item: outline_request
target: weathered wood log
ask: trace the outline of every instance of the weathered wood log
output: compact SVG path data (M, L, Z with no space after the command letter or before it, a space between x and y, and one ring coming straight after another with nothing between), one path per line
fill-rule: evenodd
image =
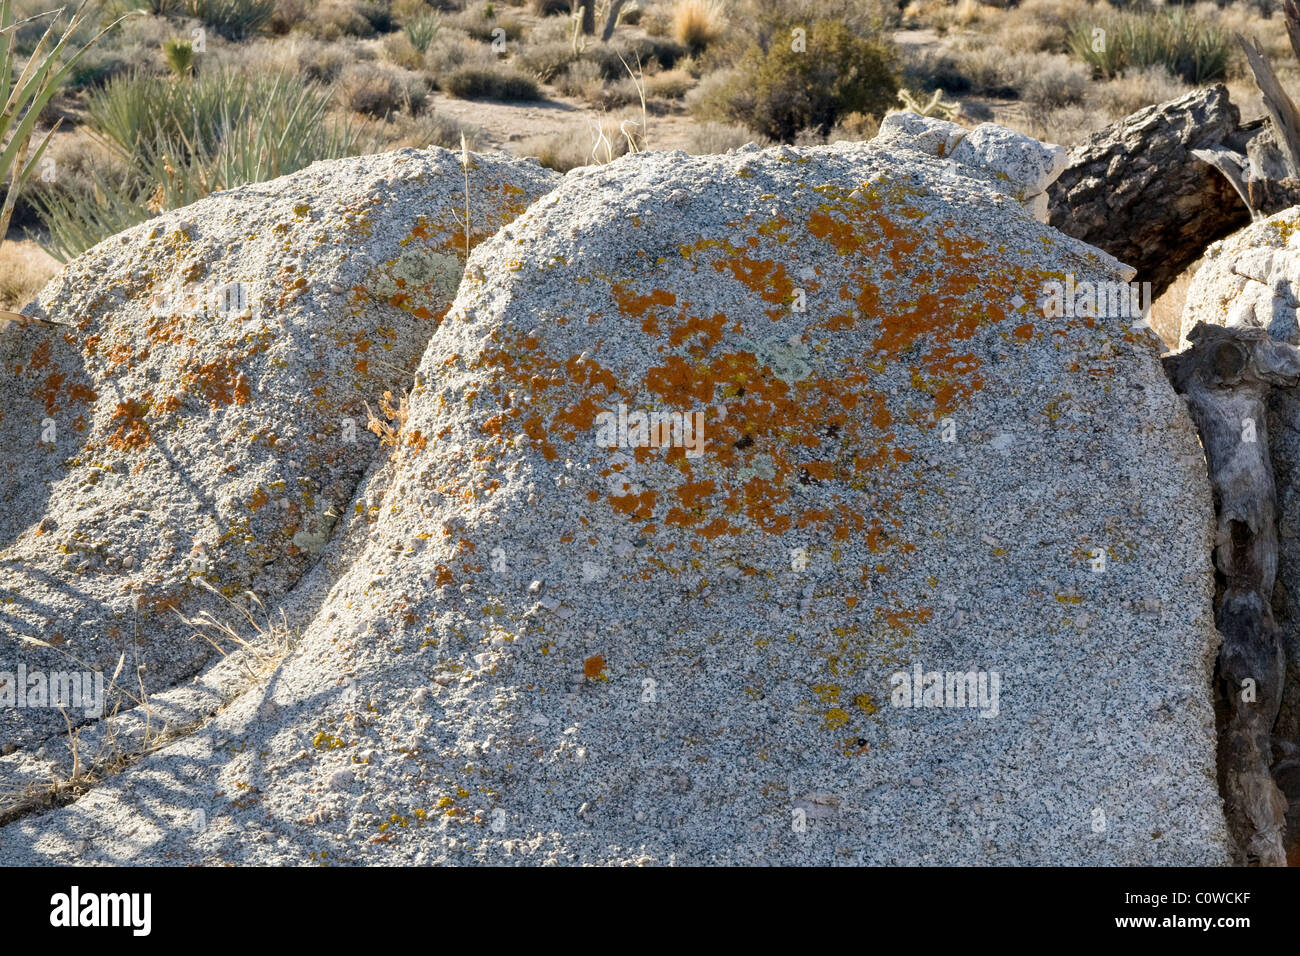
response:
M1238 34L1237 39L1246 55L1247 61L1277 135L1279 148L1285 158L1290 178L1300 178L1300 112L1283 88L1257 39L1248 39Z
M1278 563L1276 490L1268 447L1267 404L1271 388L1295 386L1300 380L1300 349L1273 341L1263 329L1227 328L1200 323L1187 335L1192 347L1166 359L1166 369L1176 390L1185 397L1204 446L1217 517L1213 558L1217 573L1216 624L1223 638L1216 667L1216 713L1219 725L1218 781L1225 800L1228 824L1243 864L1284 865L1287 801L1272 774L1274 755L1272 732L1280 707L1286 662L1271 608Z
M1070 152L1070 164L1049 190L1051 225L1104 250L1137 270L1137 280L1150 282L1157 297L1178 275L1199 258L1207 245L1250 223L1251 215L1226 178L1196 156L1194 151L1224 148L1244 154L1246 138L1239 128L1240 117L1224 85L1194 91L1172 101L1145 109L1098 132Z

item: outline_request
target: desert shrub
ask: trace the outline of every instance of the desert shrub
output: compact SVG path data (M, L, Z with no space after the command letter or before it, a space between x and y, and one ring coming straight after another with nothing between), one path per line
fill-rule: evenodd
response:
M305 18L308 0L275 0L274 9L268 23L270 31L277 35L284 35L288 33Z
M513 18L499 16L493 4L488 3L475 7L469 7L457 14L447 17L447 24L463 31L472 38L484 43L490 43L499 36L503 35L507 41L516 42L523 36L523 25ZM503 34L493 34L500 29Z
M226 38L235 40L242 39L256 32L270 21L275 10L275 0L185 0L185 13L196 18Z
M492 70L497 68L498 59L488 46L471 42L465 32L444 27L424 55L424 68L436 77L441 78L460 69L472 68Z
M423 67L424 55L413 46L404 32L393 32L384 37L381 46L383 58L389 62L407 69L417 70Z
M686 48L673 40L642 37L623 39L617 42L589 47L583 56L600 64L607 78L616 79L629 75L624 62L635 70L638 62L645 68L673 69L687 53Z
M599 65L589 60L580 60L571 64L566 71L555 78L554 85L563 95L587 98L590 92L603 87L605 80L603 73Z
M435 11L433 6L425 0L392 0L390 7L393 17L399 22L404 24L413 19L429 15Z
M903 84L909 88L927 92L939 89L949 93L961 93L972 89L972 80L963 69L957 53L947 50L923 50L907 53L904 59L902 70Z
M941 88L951 92L971 92L979 95L1002 98L1018 98L1023 77L1019 67L1019 58L996 46L989 45L955 49L947 58L953 66L952 74L939 73L946 82L925 85L927 89Z
M695 78L687 71L680 69L675 69L650 75L645 78L647 95L667 99L682 99L696 84Z
M698 53L721 37L725 28L725 16L719 0L677 0L672 13L672 36L677 42L692 53Z
M70 89L80 89L101 86L113 77L129 72L133 68L133 63L129 56L120 50L98 47L94 47L87 51L68 73L66 86Z
M840 116L851 112L882 113L893 104L899 82L896 52L884 37L858 34L837 20L815 20L807 28L805 53L794 49L786 30L782 39L764 47L755 41L746 51L724 83L712 85L693 102L701 118L740 123L774 140L791 143L800 130L812 129L824 136Z
M1005 28L999 32L1000 43L1005 49L1028 52L1043 52L1064 53L1069 52L1069 31L1065 25L1024 16L1018 16L1010 19Z
M346 66L364 58L364 50L357 41L338 43L327 43L310 39L298 39L293 50L299 71L305 80L322 84L334 83Z
M376 142L365 151L372 152L396 149L405 147L422 148L434 146L455 150L459 149L462 134L469 149L476 149L483 140L483 133L478 127L461 123L453 118L429 109L418 116L399 114L390 121L377 125Z
M384 0L361 0L356 7L358 13L366 19L377 33L386 33L396 29L394 20L389 3Z
M1171 75L1162 67L1150 67L1145 70L1133 71L1100 85L1096 94L1096 99L1109 121L1118 120L1146 107L1172 100L1188 92L1190 87Z
M689 134L686 151L696 155L723 153L755 141L755 135L744 126L712 122L697 125Z
M508 70L495 70L472 68L461 68L440 81L443 89L455 97L467 99L494 99L508 101L535 100L540 98L540 92L535 80L523 74Z
M340 102L352 111L375 117L383 118L402 108L414 115L420 112L427 101L427 88L419 77L380 64L373 63L364 65L353 64L345 67L338 81L336 92Z
M861 142L871 140L879 130L879 122L877 118L871 115L858 112L853 112L843 117L834 125L826 140L831 143L843 141Z
M672 10L661 4L642 12L639 22L639 26L646 34L652 37L667 37L671 35L673 27Z
M1093 133L1107 125L1109 121L1101 111L1089 104L1074 104L1046 113L1030 112L1023 119L1011 116L1000 117L999 122L1044 142L1056 143L1068 146L1083 142Z
M530 8L534 15L543 17L556 16L567 16L571 11L571 0L530 0Z
M1099 77L1112 78L1129 69L1142 69L1159 65L1190 84L1198 86L1222 79L1225 75L1231 47L1229 33L1209 21L1181 9L1155 13L1126 11L1085 16L1075 21L1069 35L1069 45L1072 52L1090 66Z
M555 41L528 46L517 57L517 64L523 71L533 74L542 82L551 83L575 61L576 55L568 41Z
M0 248L0 308L19 310L34 298L48 281L58 272L57 264L34 243L27 242L5 242Z
M633 111L625 111L618 114L606 114L584 126L574 125L559 133L530 137L520 143L520 155L536 157L542 165L559 172L566 172L582 166L607 163L629 152L633 141L640 143L640 113Z
M584 94L584 98L589 105L597 109L608 110L640 103L640 92L636 82L630 76L620 80L604 82L588 88Z
M374 25L351 0L321 0L310 8L302 24L305 31L317 38L328 41L336 40L342 37L370 38L376 33Z
M1023 69L1020 93L1023 99L1032 107L1041 111L1056 110L1068 105L1082 103L1093 84L1090 69L1061 55L1043 54L1028 54L1029 68Z

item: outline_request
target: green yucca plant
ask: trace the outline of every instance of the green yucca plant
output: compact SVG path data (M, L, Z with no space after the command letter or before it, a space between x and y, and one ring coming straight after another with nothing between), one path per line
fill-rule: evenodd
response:
M28 155L38 118L61 83L84 53L121 20L114 21L60 63L61 56L71 45L71 37L86 20L89 0L84 0L66 24L60 28L62 8L15 22L12 0L0 0L0 34L3 38L3 61L0 65L0 138L0 181L8 181L5 199L0 211L0 241L6 235L18 194L43 156L58 123L46 133L32 153ZM16 78L17 61L16 48L18 28L27 23L48 18L50 22Z
M91 196L60 191L41 191L30 197L50 235L42 244L57 260L67 261L104 239L165 210L187 205L213 192L287 175L316 161L356 154L361 148L353 129L326 121L331 91L288 74L250 75L224 71L198 74L182 84L151 76L118 77L89 100L87 131L122 158L125 171L113 174L93 171Z
M162 44L162 52L166 62L176 76L186 76L192 72L194 65L194 47L190 41L173 37Z
M1103 78L1114 78L1130 68L1140 69L1162 65L1169 73L1197 86L1223 79L1230 55L1230 39L1226 31L1198 16L1177 8L1173 11L1151 12L1127 11L1100 16L1088 16L1074 22L1069 33L1069 48Z
M275 0L185 0L185 10L189 15L198 19L228 39L237 40L256 32L273 17L276 6Z
M428 14L416 18L406 24L404 28L411 45L422 54L426 51L436 36L440 26L439 17L435 14Z

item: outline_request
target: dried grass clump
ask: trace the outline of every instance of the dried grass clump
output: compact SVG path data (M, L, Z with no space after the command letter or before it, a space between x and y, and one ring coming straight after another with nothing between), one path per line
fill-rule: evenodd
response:
M691 53L696 54L721 39L726 28L725 12L718 0L677 0L672 13L671 36Z

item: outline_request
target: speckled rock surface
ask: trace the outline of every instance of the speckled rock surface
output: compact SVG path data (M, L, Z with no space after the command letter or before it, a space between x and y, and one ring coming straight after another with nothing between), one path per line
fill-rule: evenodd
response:
M1159 367L1155 339L1108 318L1045 317L1037 302L1051 280L1127 281L1129 269L1031 219L983 176L897 144L740 151L720 157L646 153L577 172L474 253L455 303L424 356L401 444L369 479L332 544L344 572L284 665L197 730L60 810L26 817L0 830L0 861L193 863L1225 863L1229 855L1213 768L1210 501L1195 431ZM898 678L915 670L983 674L984 706L904 707ZM637 414L690 416L684 426L649 445Z
M126 684L138 692L135 670L151 691L194 673L212 652L176 616L224 606L202 583L233 597L249 589L273 603L311 566L380 444L366 429L366 410L413 369L457 288L465 256L464 212L468 187L473 242L493 233L559 179L534 163L475 156L467 187L459 153L407 150L311 166L295 175L217 195L144 224L96 246L49 285L27 312L70 327L11 329L0 338L0 671L79 669L78 661L109 674L124 653ZM56 709L0 708L0 747L31 744L65 725ZM58 645L55 652L20 643L26 636Z
M1264 328L1276 340L1300 346L1300 209L1289 209L1248 227L1209 247L1186 295L1180 347L1187 348L1186 334L1199 322L1220 326ZM1287 684L1276 730L1280 737L1300 742L1300 399L1293 390L1277 389L1272 392L1267 434L1273 463L1278 505L1279 565L1275 615L1287 655Z

